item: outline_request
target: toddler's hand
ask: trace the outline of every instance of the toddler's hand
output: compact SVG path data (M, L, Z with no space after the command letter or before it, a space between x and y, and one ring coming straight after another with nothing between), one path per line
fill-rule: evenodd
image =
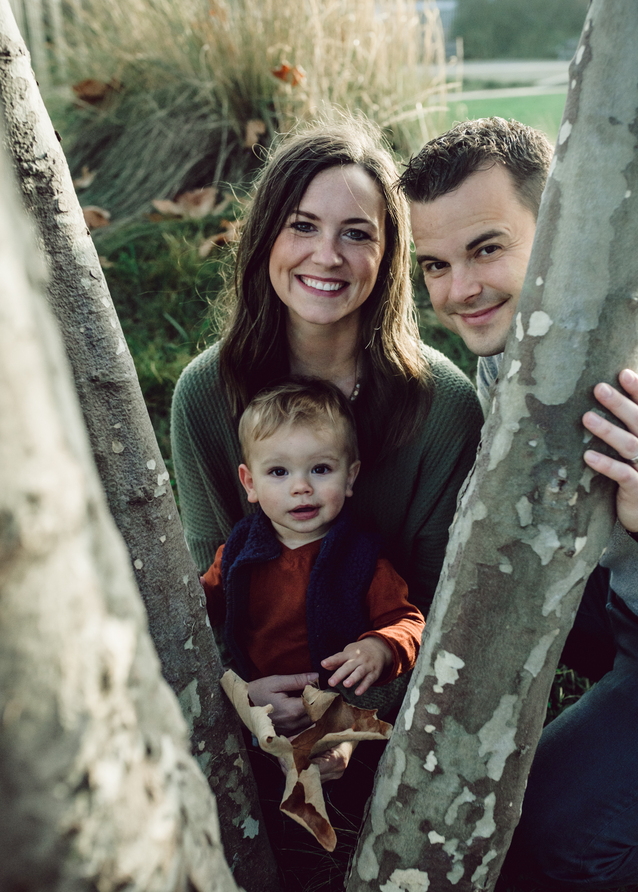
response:
M329 685L334 686L341 682L348 688L359 682L358 686L355 691L355 695L361 695L379 678L384 670L391 665L393 658L391 649L382 639L375 637L367 637L347 645L342 652L333 655L321 661L322 666L328 670L337 670L328 680Z

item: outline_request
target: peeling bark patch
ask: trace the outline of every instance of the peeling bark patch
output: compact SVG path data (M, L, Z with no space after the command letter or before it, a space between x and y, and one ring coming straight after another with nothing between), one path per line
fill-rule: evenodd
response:
M540 557L542 566L546 566L550 562L556 551L560 546L560 542L557 536L555 529L545 524L538 524L538 534L530 544L535 553Z
M121 442L117 440L112 440L112 452L116 454L121 454L124 450L124 446Z
M200 717L201 713L201 704L198 692L198 684L197 679L193 679L182 691L178 696L178 700L183 714L189 728L190 734L192 737L193 729L194 719Z
M574 555L578 555L585 545L587 541L587 537L585 536L583 537L576 537L574 543Z
M573 569L567 576L551 585L547 591L542 610L543 616L547 616L552 612L556 612L557 617L560 617L560 606L562 600L574 586L585 574L587 569L587 565L583 560L579 560Z
M624 195L624 199L628 199L630 198L632 193L631 190L626 190L625 194Z
M439 763L437 759L434 751L430 751L427 756L425 762L423 766L426 771L433 772Z
M577 66L581 63L584 53L585 49L585 45L581 44L578 49L575 58L575 63Z
M518 360L513 360L511 364L510 368L507 374L508 379L512 378L521 368L521 362Z
M393 872L388 882L380 887L381 892L427 892L430 886L428 874L419 870L414 868L404 870L397 869Z
M118 344L116 352L116 355L120 355L126 351L126 346L124 342L121 338L118 338Z
M520 526L523 527L530 525L532 523L533 511L533 507L530 501L524 495L516 504L516 510L519 518Z
M185 651L186 650L190 650L194 648L193 641L193 637L191 636L186 642L184 646Z
M437 678L437 685L433 685L433 690L438 693L442 693L444 684L454 684L459 676L459 670L465 666L465 662L459 657L444 650L441 650L436 658L434 666L434 671Z
M499 571L505 574L508 575L513 573L513 567L511 563L507 558L502 558L499 564Z
M253 839L258 835L259 831L259 821L249 816L244 821L241 826L241 828L244 832L244 838L248 838Z
M483 858L481 864L476 869L470 880L476 884L482 882L487 875L489 863L497 856L498 852L494 850L490 850Z
M532 337L540 337L545 335L549 330L553 322L547 313L543 311L536 311L531 314L528 329L528 335Z
M491 792L484 800L484 815L477 821L471 837L467 844L469 846L474 838L488 838L493 835L496 830L496 824L494 820L494 810L496 802L496 796L495 792Z
M566 142L570 135L573 127L572 123L569 121L565 121L562 125L560 129L558 137L558 141L559 145L563 145Z
M432 845L439 844L444 844L446 841L444 837L437 833L437 832L433 830L428 833L428 839Z
M521 341L524 336L524 330L522 322L522 318L519 312L516 317L516 336L517 340Z
M424 727L425 732L430 734L433 733L436 729L434 725L429 724Z
M587 467L579 481L579 485L583 487L588 494L591 488L591 482L596 473L591 468Z
M486 766L487 776L496 781L500 780L508 757L515 751L516 747L514 740L516 732L516 723L514 719L514 708L517 702L517 696L512 694L502 696L499 704L492 716L478 732L478 736L481 743L479 750L479 756L484 756L491 753Z
M539 275L535 281L536 286L539 287L543 285L544 283L544 281L542 277L540 276Z
M379 874L379 863L373 849L377 837L384 833L387 827L385 814L390 802L396 797L406 765L406 757L404 752L398 748L392 751L395 760L390 775L378 776L375 784L376 792L371 801L369 818L372 831L361 847L359 857L356 864L356 868L360 878L367 883L377 879Z
M430 704L426 706L426 711L432 715L439 715L440 713L440 708L438 705L434 704Z
M169 475L168 471L165 471L157 476L157 482L158 486L160 486L165 483L169 481Z
M419 689L415 687L411 690L409 701L409 706L406 708L404 716L404 725L406 732L411 729L416 705L419 699Z
M449 881L451 885L456 885L460 881L463 876L464 872L464 868L463 863L459 861L460 862L455 863L451 870L447 874L446 876Z
M465 786L462 791L453 801L446 812L444 820L447 825L450 826L456 821L459 808L464 804L471 803L476 800L476 796Z
M150 459L146 464L147 469L151 470L151 471L155 470L156 466L156 462L154 459Z
M133 563L134 568L138 570L142 569L144 565L142 560L140 559L136 559Z
M544 665L549 648L559 633L561 629L555 629L543 636L532 650L523 667L526 670L534 677L537 677Z

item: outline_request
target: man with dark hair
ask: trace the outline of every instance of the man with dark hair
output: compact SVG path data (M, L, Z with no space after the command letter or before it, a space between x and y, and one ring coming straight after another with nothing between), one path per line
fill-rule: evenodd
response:
M602 383L594 389L597 400L628 427L627 432L590 411L582 418L585 426L617 451L629 464L587 449L583 458L591 468L618 482L617 525L601 562L588 581L582 603L562 659L598 683L546 728L538 747L507 867L528 872L544 887L568 890L593 889L638 882L638 374L624 369L619 380L628 396ZM540 200L552 157L552 148L544 134L516 122L489 118L462 123L428 143L410 162L399 182L411 203L411 219L416 252L435 313L444 326L460 335L471 350L479 355L478 391L486 412L509 330L513 321L532 248Z

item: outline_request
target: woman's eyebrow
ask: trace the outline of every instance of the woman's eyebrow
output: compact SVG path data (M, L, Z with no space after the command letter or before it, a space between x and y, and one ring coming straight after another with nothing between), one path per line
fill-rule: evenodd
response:
M366 217L355 217L351 218L348 218L340 222L343 225L348 225L361 224L363 223L371 225L376 225L373 220ZM305 217L312 220L320 220L319 216L310 212L305 211L301 209L297 209L294 214Z

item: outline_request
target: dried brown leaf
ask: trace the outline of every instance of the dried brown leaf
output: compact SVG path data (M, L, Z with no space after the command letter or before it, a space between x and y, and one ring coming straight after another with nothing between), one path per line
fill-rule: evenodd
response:
M257 707L250 705L247 686L237 675L229 670L222 676L222 685L246 727L254 734L263 750L277 756L287 766L286 788L279 808L311 832L324 848L331 852L336 844L336 837L327 817L318 767L311 759L344 741L358 741L368 739L389 739L393 726L376 718L376 710L364 710L346 703L339 693L324 691L308 686L304 689L302 697L305 709L314 724L291 740L276 734L270 716L273 706Z
M81 81L76 84L72 85L72 89L78 99L85 103L92 105L100 105L112 96L113 93L119 91L122 85L118 80L113 78L108 82L104 82L93 78L89 78Z
M238 221L230 221L223 218L220 222L224 229L218 233L208 238L201 243L198 249L198 255L202 258L206 258L214 246L222 246L226 244L238 240L239 225Z
M96 176L96 171L91 171L85 164L82 168L81 176L73 180L73 184L76 190L82 190L88 188L93 182Z
M110 225L110 212L96 206L87 206L82 209L85 221L90 231Z
M260 136L264 135L267 131L266 125L264 121L260 119L252 119L247 122L245 130L245 138L244 147L250 149L254 147L259 141Z
M217 189L213 187L205 187L200 189L190 190L180 194L173 200L153 200L152 204L160 213L166 216L182 217L190 219L199 219L214 212L215 204L217 197Z

